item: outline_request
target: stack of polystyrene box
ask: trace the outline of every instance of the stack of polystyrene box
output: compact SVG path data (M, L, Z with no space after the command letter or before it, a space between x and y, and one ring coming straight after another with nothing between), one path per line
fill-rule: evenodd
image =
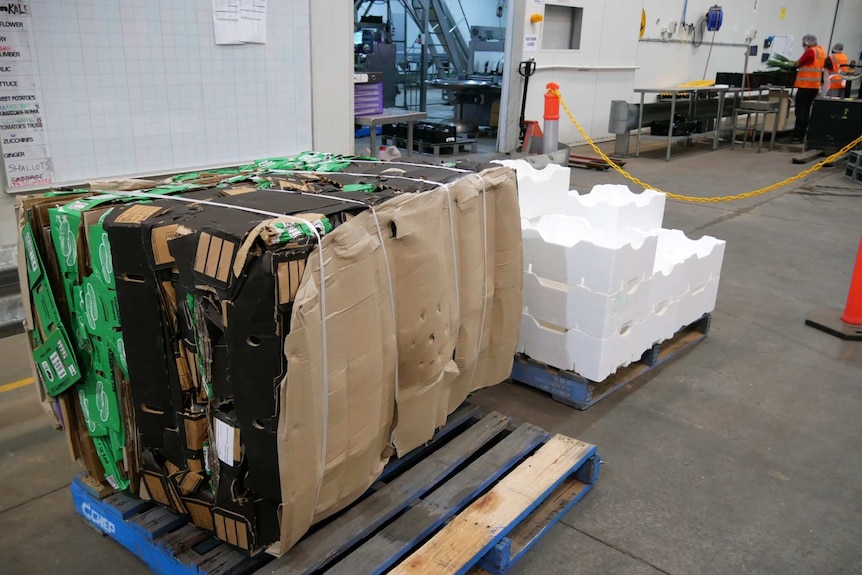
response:
M706 236L696 241L686 237L682 231L662 229L665 195L650 189L636 195L622 185L596 185L588 195L568 190L569 169L553 165L538 171L522 160L500 162L518 171L525 269L524 304L519 351L538 361L561 369L574 371L591 380L600 381L642 356L643 352L714 309L725 242Z

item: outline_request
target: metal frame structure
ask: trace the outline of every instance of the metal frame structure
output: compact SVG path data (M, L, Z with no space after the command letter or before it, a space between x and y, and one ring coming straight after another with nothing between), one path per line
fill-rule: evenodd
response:
M387 0L387 4L394 2L404 7L405 15L410 17L420 30L423 47L420 58L418 83L420 91L419 109L425 112L427 105L426 79L428 81L428 69L432 62L439 73L450 73L457 77L464 76L470 67L470 50L458 27L461 22L454 17L443 0ZM362 16L367 15L375 1L371 0L354 0L355 21L359 21ZM407 44L405 37L405 55ZM405 108L408 102L405 96Z

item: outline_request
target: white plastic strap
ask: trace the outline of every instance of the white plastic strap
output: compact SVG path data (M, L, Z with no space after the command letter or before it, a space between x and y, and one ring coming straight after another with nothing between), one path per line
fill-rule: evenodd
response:
M478 366L479 358L481 354L483 336L487 307L487 298L488 288L487 284L488 270L487 222L487 192L485 180L477 173L482 184L483 230L483 257L484 261L483 270L483 304L476 358L474 364L470 380L469 390L473 389L473 383Z
M465 173L475 173L475 171L439 165L434 165L395 161L387 161L385 165L402 165L425 168L447 169L454 172ZM349 159L351 163L369 163L382 166L383 162L376 160Z
M331 173L336 174L364 177L369 177L385 179L397 179L437 185L445 185L444 183L432 180L380 173L376 174L372 173L348 172L342 171ZM268 173L275 174L282 174L286 175L295 174L305 174L318 175L325 174L327 172L294 170L272 170ZM294 190L276 190L269 188L264 191L296 191ZM308 193L310 195L328 197L323 194ZM334 198L345 201L349 201L342 198ZM356 202L360 204L369 205L362 202Z

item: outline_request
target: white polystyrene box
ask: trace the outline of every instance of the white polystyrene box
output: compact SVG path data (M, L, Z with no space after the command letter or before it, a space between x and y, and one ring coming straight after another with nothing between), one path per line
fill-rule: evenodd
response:
M615 233L593 229L585 219L559 215L544 216L533 222L522 221L522 231L525 269L541 277L572 285L583 286L595 292L612 293L652 275L657 243L657 233L648 233L628 228Z
M654 271L650 280L650 286L649 307L654 314L680 298L688 290L686 275L683 261L664 265L660 268Z
M704 236L697 240L690 239L680 230L661 229L658 233L658 238L651 285L652 294L651 301L653 308L676 301L688 291L696 291L706 284L708 280L719 277L726 243L711 236Z
M525 160L500 160L495 162L516 170L519 190L519 201L522 218L531 219L550 214L564 214L571 201L569 197L570 175L571 169L554 164L549 164L541 170L535 168ZM576 197L578 192L573 192Z
M582 195L569 195L569 208L565 214L586 219L594 229L615 232L630 228L648 232L661 230L666 198L666 194L652 190L646 190L636 195L626 185L602 184L593 187L590 193Z
M649 343L657 343L672 338L678 331L700 319L704 314L714 311L720 278L711 278L693 290L687 291L676 300L668 303L652 313L646 320Z
M711 278L719 277L723 259L726 242L710 236L704 236L697 240L689 239L682 230L663 229L659 232L655 269L668 263L685 262L687 281L689 285L699 285Z
M646 321L647 344L650 345L669 339L678 331L681 326L679 322L679 312L678 301L674 301L666 300L657 305L649 315Z
M706 313L714 311L716 303L720 277L709 278L709 280L689 291L674 304L677 308L677 321L679 329L696 321Z
M596 338L574 329L566 330L562 328L536 321L531 315L524 313L522 317L522 325L518 351L527 355L533 359L559 369L573 371L586 378L595 381L602 381L618 369L640 359L643 353L649 346L646 340L646 322L638 322L604 339Z
M531 272L525 272L523 288L523 304L526 312L539 321L556 325L566 329L576 329L596 338L606 338L619 331L626 325L645 320L650 312L649 300L650 294L648 279L635 282L618 291L608 294L593 291L583 286L571 285L540 277Z

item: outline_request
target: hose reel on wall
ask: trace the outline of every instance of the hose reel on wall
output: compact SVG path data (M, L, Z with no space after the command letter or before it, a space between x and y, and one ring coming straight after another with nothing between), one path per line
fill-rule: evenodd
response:
M721 27L723 19L723 9L717 5L713 5L708 11L706 15L707 31L718 31Z

